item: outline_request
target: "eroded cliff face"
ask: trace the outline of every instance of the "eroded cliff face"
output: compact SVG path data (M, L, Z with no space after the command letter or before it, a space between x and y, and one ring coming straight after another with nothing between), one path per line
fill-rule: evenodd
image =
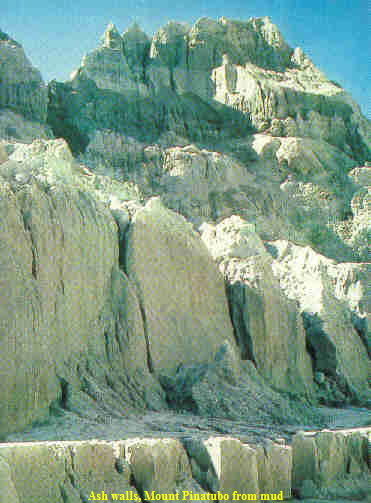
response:
M31 63L26 56L22 46L6 34L0 30L0 131L1 137L29 141L40 137L45 138L50 136L50 130L46 125L48 98L48 92L40 73Z
M38 141L29 145L13 144L14 151L8 159L5 150L0 168L2 188L1 276L1 334L6 356L2 361L1 375L4 382L1 401L4 405L1 420L1 435L20 430L35 421L48 421L59 410L101 422L147 408L157 410L171 408L191 411L202 416L219 416L237 420L248 409L251 417L260 415L262 406L267 420L295 423L297 417L307 418L305 407L293 414L289 401L269 386L288 390L296 377L283 369L264 372L271 364L257 368L268 381L264 382L253 367L241 361L242 350L236 343L223 278L200 236L185 218L166 208L158 197L143 205L130 190L119 190L101 175L95 175L75 161L63 140ZM313 397L310 367L297 370L307 375L297 389L298 395ZM277 336L269 328L261 336L260 347ZM293 330L297 319L283 313ZM301 345L299 358L309 358ZM267 355L262 355L250 359L262 362ZM303 328L294 337L303 338Z
M149 39L136 24L120 35L114 25L109 25L102 38L101 46L84 57L80 67L66 84L54 82L49 85L49 121L55 134L66 138L75 154L94 172L137 184L144 198L161 196L166 205L198 225L207 220L217 221L235 214L255 223L263 239L284 239L311 246L321 253L337 260L369 261L367 220L367 187L361 187L349 173L370 157L370 126L350 97L337 85L330 81L317 69L300 48L291 49L268 18L251 19L245 22L222 19L218 21L202 18L191 27L171 21Z
M81 66L72 76L71 81L63 86L54 84L49 88L52 105L50 116L53 127L57 130L61 125L58 115L62 109L67 120L77 128L84 138L85 144L75 145L76 150L85 148L94 129L108 128L140 138L155 139L164 132L176 133L191 139L206 140L217 139L231 132L226 110L234 123L249 123L260 131L268 131L275 136L303 136L324 140L361 161L369 156L370 140L367 131L367 122L361 115L357 106L342 88L327 79L313 64L300 48L292 49L287 45L276 26L267 18L253 18L246 22L229 20L222 18L217 21L202 17L192 27L171 21L158 31L151 40L135 24L121 36L114 25L109 25L104 33L101 46L84 57ZM102 98L106 104L102 112Z
M235 328L235 332L242 358L253 361L261 374L277 389L288 390L309 397L313 395L313 377L311 360L306 348L304 328L295 302L290 302L282 292L279 283L272 273L272 260L259 237L242 218L234 216L214 226L206 224L202 226L202 237L217 262L226 280L232 320Z
M0 361L1 392L0 436L10 439L70 439L98 437L117 441L124 435L170 435L182 439L35 446L31 455L20 446L0 448L0 479L11 498L22 503L28 500L21 483L27 456L34 456L59 476L54 501L77 501L90 490L134 491L141 496L145 490L213 492L283 492L290 498L292 453L282 442L256 446L263 439L289 438L298 426L322 424L314 405L370 404L370 350L369 239L370 207L369 124L343 90L323 76L299 49L292 50L268 18L239 21L200 19L193 27L171 22L149 39L136 24L121 35L109 24L99 48L87 55L69 82L49 84L48 105L42 80L26 59L20 45L1 34L0 45L8 63L1 68L2 90L0 117L0 334L4 357ZM368 445L363 434L359 437L297 437L293 485L300 496L338 494L344 481L356 478L354 494L363 494L368 481L369 461L364 451ZM341 451L341 464L333 466L326 457L329 445ZM52 489L44 480L31 496L38 502ZM50 125L58 139L47 139L46 106ZM102 464L88 464L93 452L102 457ZM302 468L307 460L313 468L305 481ZM215 438L219 433L240 438ZM330 492L333 479L339 491Z
M60 140L45 142L40 140L26 147L20 145L11 158L1 165L1 247L1 329L2 343L6 356L1 363L1 377L6 384L2 389L1 433L17 430L48 415L52 404L60 404L79 413L104 414L104 409L94 405L102 402L104 393L113 410L124 410L122 391L125 383L138 391L132 406L145 406L147 389L150 394L151 379L147 365L147 351L139 305L132 283L118 267L119 250L116 224L108 209L81 187L78 181L75 163L65 143ZM113 387L108 383L118 383Z
M186 501L198 499L211 500L231 499L249 495L251 500L266 501L272 494L285 501L299 496L303 501L366 501L370 483L370 461L366 451L370 448L369 429L364 428L357 431L347 430L300 433L295 436L292 447L269 441L257 446L244 443L236 438L217 436L204 439L186 438L181 441L173 438L136 438L111 442L94 440L87 442L40 442L17 444L4 444L0 446L0 480L2 484L1 502L10 503L36 502L48 499L56 503L76 503L86 500L106 500L152 501L177 499Z

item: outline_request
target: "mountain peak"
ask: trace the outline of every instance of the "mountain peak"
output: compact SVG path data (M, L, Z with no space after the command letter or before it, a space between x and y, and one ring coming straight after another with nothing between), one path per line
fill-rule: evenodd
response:
M144 42L149 43L150 39L144 31L137 22L138 21L134 21L122 34L122 38L124 41L124 43L129 40L131 41Z
M111 22L107 25L106 29L101 38L102 40L103 46L112 49L121 49L122 47L122 39L115 25Z
M22 47L21 44L16 41L9 36L8 34L4 32L0 29L0 42L8 42L12 45L16 47Z

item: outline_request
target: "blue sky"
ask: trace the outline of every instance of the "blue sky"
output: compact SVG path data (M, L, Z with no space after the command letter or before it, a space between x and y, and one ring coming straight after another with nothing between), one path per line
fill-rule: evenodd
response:
M136 20L149 35L171 19L191 23L203 16L215 18L223 17L246 20L250 17L269 16L279 28L287 42L293 47L300 46L329 78L340 83L360 105L364 114L371 119L371 0L189 0L184 3L170 0L1 0L0 28L22 44L33 64L40 69L45 80L57 79L63 81L68 79L70 73L79 66L82 56L97 46L107 23L113 21L121 33Z

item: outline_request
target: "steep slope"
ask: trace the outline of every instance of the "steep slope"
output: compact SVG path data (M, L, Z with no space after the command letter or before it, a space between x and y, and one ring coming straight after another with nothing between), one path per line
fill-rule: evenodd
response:
M248 408L252 417L263 406L267 420L295 422L289 402L271 389L249 366L241 367L240 356L234 338L223 280L200 237L183 217L165 208L158 199L152 199L142 208L130 192L116 189L103 177L96 176L75 162L64 140L38 141L29 145L15 144L13 154L0 165L1 199L1 251L0 255L1 339L4 357L1 361L0 374L4 384L0 396L2 407L0 430L2 436L37 422L49 421L66 411L81 419L86 418L100 424L147 409L188 408L205 416L212 415L237 419ZM249 403L255 393L260 397Z
M341 88L327 80L299 49L292 50L268 18L241 21L200 19L193 27L171 22L149 39L136 24L121 35L112 24L105 30L101 46L87 55L68 83L52 82L48 88L48 121L59 140L30 142L34 138L0 133L1 235L1 341L5 356L0 367L2 380L0 435L46 420L48 424L32 428L31 437L47 429L49 438L68 436L68 419L82 435L87 418L95 424L88 437L115 419L121 435L122 418L135 417L143 410L169 411L162 427L155 416L144 425L148 430L166 430L172 411L184 413L191 423L202 419L206 433L223 418L222 433L244 432L246 418L260 429L264 423L276 433L278 424L314 423L311 406L320 401L326 404L370 403L368 268L369 252L369 124ZM20 47L4 35L0 42L16 62L3 70L10 88L3 105L8 116L24 122L26 116L44 129L46 98L42 81L26 60ZM24 83L12 79L19 59L25 67ZM175 419L169 428L177 434L190 428L186 420L180 424ZM39 101L39 113L31 113Z
M26 56L21 45L0 30L0 136L19 140L31 141L39 137L50 137L50 132L46 125L48 98L48 93L39 71L34 68Z
M147 367L147 353L139 305L131 283L118 266L119 253L116 224L108 209L86 191L81 190L74 162L66 144L60 140L45 142L40 140L28 147L20 146L13 155L15 159L25 157L23 162L11 159L1 164L1 280L1 341L3 352L0 374L4 386L1 393L2 411L0 425L1 434L20 429L33 422L47 418L53 405L65 407L78 413L104 417L107 413L120 413L128 407L144 407L150 400L152 378ZM136 390L136 400L130 400L130 387Z
M102 38L102 44L84 58L80 67L66 84L53 82L49 87L49 121L55 134L66 138L74 152L95 172L138 184L145 198L160 194L167 205L197 224L205 220L217 220L236 214L256 223L260 235L265 239L293 239L300 244L313 246L322 253L337 260L368 260L367 229L351 230L357 209L350 203L358 188L347 174L370 157L370 125L344 90L327 79L297 47L294 51L287 45L279 31L268 18L254 18L244 22L222 18L217 21L202 18L192 27L171 21L149 40L136 24L121 36L113 25L109 25Z
M144 208L138 211L133 219L127 238L126 268L128 275L136 286L145 318L145 326L150 356L151 367L155 373L175 370L179 365L201 363L212 360L220 346L226 341L233 346L234 342L232 326L230 322L222 275L218 275L213 262L197 233L193 231L192 226L179 216L166 209L158 199L151 199ZM165 349L171 347L171 358Z
M138 26L133 26L121 36L113 25L108 26L102 38L102 45L87 55L67 86L59 89L52 86L52 106L57 106L58 98L70 89L76 93L75 104L84 96L85 106L80 106L79 117L66 117L75 122L83 134L88 135L95 123L125 133L128 127L120 121L120 110L103 125L100 97L127 104L130 120L131 134L144 135L143 130L137 121L147 121L150 117L155 120L146 135L156 136L168 130L187 137L198 135L199 139L214 138L226 133L222 124L217 124L217 117L221 123L225 119L216 113L219 102L238 112L261 131L269 130L276 136L307 136L324 140L362 161L369 155L370 140L366 131L367 121L361 117L358 107L338 85L331 82L318 70L300 48L292 49L286 44L276 26L267 18L253 18L246 22L233 21L222 18L216 21L202 17L192 28L183 24L170 22L158 31L150 41ZM195 118L208 124L196 130L182 106L188 100L196 105L198 100L203 109L194 110ZM59 120L52 114L52 122L56 128ZM127 103L135 99L135 107ZM211 108L209 115L206 104Z

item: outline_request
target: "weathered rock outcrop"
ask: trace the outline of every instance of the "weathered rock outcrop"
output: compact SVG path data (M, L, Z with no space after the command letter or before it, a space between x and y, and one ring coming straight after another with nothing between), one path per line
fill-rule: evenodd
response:
M289 499L292 495L292 471L293 467L292 450L289 446L282 444L278 444L271 441L266 441L265 443L257 446L258 475L259 481L259 485L261 493L270 494L281 494L284 499Z
M237 419L248 409L251 417L261 415L258 408L264 408L264 417L294 423L301 413L292 414L289 402L278 395L248 366L240 368L240 355L236 348L222 277L199 236L185 219L165 208L159 200L153 199L141 210L132 188L110 182L78 165L63 141L39 141L27 145L13 145L15 151L1 164L2 210L1 290L4 300L1 307L1 333L7 352L1 370L4 385L1 401L4 405L1 420L1 435L19 430L36 421L46 420L53 411L61 408L80 416L104 422L107 418L143 408L167 408L166 399L172 407L196 411L203 416L216 415ZM161 378L161 387L154 375Z
M29 141L37 138L50 136L49 128L45 127L47 115L48 93L47 89L38 70L34 68L26 56L21 45L0 30L0 136L21 141Z
M203 238L224 275L227 285L232 321L242 357L253 361L262 375L278 389L310 395L312 391L313 379L310 357L306 350L304 330L296 303L287 299L280 289L279 283L272 273L272 260L259 237L254 231L254 226L238 217L232 217L223 221L215 227L204 224L203 229Z
M232 492L236 491L241 494L256 494L259 499L259 490L258 469L256 457L256 452L248 446L243 444L237 439L223 437L207 439L201 445L197 454L204 454L204 463L209 457L209 465L206 477L213 491L228 495L232 500ZM201 462L200 455L193 458L196 462Z
M136 405L148 403L145 396L151 390L142 320L137 299L129 280L118 268L119 251L116 225L108 209L88 193L79 182L74 161L65 143L58 140L51 142L39 141L15 151L10 160L1 164L1 280L1 334L4 357L1 361L1 378L4 383L1 394L2 411L0 426L1 434L21 428L48 415L50 407L54 401L78 413L102 416L123 408L125 397L124 388L132 386L137 392ZM20 161L12 159L22 158L22 151L26 158Z
M0 108L9 108L21 113L30 119L36 120L40 122L45 122L47 111L47 90L43 82L39 71L34 68L26 57L21 45L12 39L6 34L0 31L0 50L1 56L0 79Z
M299 49L292 50L268 18L239 21L201 19L191 27L171 21L150 39L135 24L122 35L109 24L100 47L88 54L69 82L49 84L48 119L55 135L66 138L77 160L63 140L45 141L50 133L44 123L47 99L40 75L32 68L19 45L0 32L0 50L4 56L0 86L0 334L3 356L0 365L0 437L47 438L119 438L146 433L177 437L103 442L0 445L0 500L74 502L90 500L90 493L114 492L153 501L152 491L173 494L180 491L258 494L274 493L291 498L291 467L296 493L302 497L362 497L369 482L369 446L362 433L298 435L292 452L284 443L298 426L321 424L322 414L308 404L370 403L370 343L369 242L370 184L367 158L370 154L369 124L341 88L325 78ZM252 445L263 437L279 442ZM337 489L349 482L353 490L343 493Z
M125 458L129 463L132 470L134 482L141 497L148 501L154 501L158 500L155 495L182 493L184 491L199 493L204 493L204 490L193 480L190 463L183 445L177 439L136 439L125 441Z
M371 369L368 353L370 344L367 323L369 316L369 264L336 263L316 253L308 247L301 247L284 241L270 242L268 246L275 260L272 265L273 274L279 279L280 286L288 297L298 301L302 312L306 331L308 348L312 355L314 363L314 370L323 373L336 382L341 392L364 398L369 397L368 381ZM357 365L352 364L357 360Z
M359 430L327 431L304 433L298 433L293 440L293 488L300 499L327 499L332 501L341 499L366 501L371 483L370 442L370 429L360 429Z
M83 159L93 172L109 175L119 181L130 180L140 186L144 196L159 195L167 206L179 212L192 221L198 224L206 219L214 220L241 212L245 217L259 222L261 228L271 233L267 221L272 218L272 213L286 226L280 214L282 192L277 182L274 187L269 179L266 188L260 184L254 162L247 166L227 152L220 152L190 144L184 139L178 138L179 146L167 146L171 142L171 138L164 138L164 144L147 145L134 139L108 131L96 131L89 144ZM242 146L238 145L252 160L256 160L257 156L253 148L246 141ZM236 145L232 142L229 147L232 152Z
M223 17L217 21L205 18L200 19L192 27L172 21L159 30L150 41L136 24L121 36L113 25L108 26L102 38L102 45L84 57L80 68L72 75L71 83L64 86L51 85L52 112L50 116L55 131L61 126L58 115L61 111L85 139L85 148L90 131L104 127L120 132L129 132L128 126L118 119L131 118L131 134L140 134L134 124L136 120L147 123L147 137L154 137L165 131L172 131L192 139L219 138L227 133L226 110L234 109L236 113L228 115L241 123L252 124L260 130L270 130L274 136L307 136L325 141L361 160L366 160L371 145L367 133L367 125L358 108L342 88L328 80L313 64L300 48L292 49L287 45L276 26L267 17L251 19L245 22L228 20ZM114 115L110 120L105 116L104 124L101 104L102 96L113 104ZM71 117L71 99L79 117ZM193 107L193 115L186 110L187 104ZM117 105L125 102L127 110ZM129 103L134 100L136 109ZM83 96L85 105L80 101Z
M0 138L5 140L7 143L12 142L21 142L30 143L36 139L50 139L54 137L50 129L46 124L27 119L26 117L8 108L5 108L0 110Z
M131 468L125 460L123 443L111 443L100 441L90 442L71 442L20 444L0 445L0 479L4 481L0 498L1 502L23 503L27 501L34 503L42 501L52 501L56 503L88 501L92 492L102 494L103 491L111 497L111 493L123 493L127 491L139 500L138 492L131 482Z
M205 223L201 228L203 237L226 280L232 321L242 358L252 360L261 374L277 388L310 395L314 392L312 368L315 373L316 394L322 400L340 404L347 399L367 401L371 395L367 385L371 370L369 356L370 352L369 311L370 307L368 286L370 273L368 264L336 263L316 253L308 247L304 248L282 241L266 243L270 256L255 231L256 226L237 217L231 217L214 226Z
M1 164L8 160L8 154L5 147L1 144L0 145L0 164Z
M256 223L259 235L264 239L285 239L312 246L322 254L341 261L368 260L367 187L359 191L347 173L370 156L370 125L347 94L337 85L327 79L299 49L292 50L268 18L258 18L243 22L222 18L218 21L202 18L191 27L171 21L150 39L135 24L121 36L113 25L109 25L102 39L102 45L85 57L80 67L66 84L54 82L49 85L49 120L55 134L66 138L74 152L96 173L112 176L119 181L131 181L139 186L145 198L161 195L165 204L198 224L205 220L215 221L236 214ZM253 128L261 133L252 136Z
M215 501L223 499L264 501L272 499L290 499L294 494L303 500L350 501L366 501L370 484L369 429L299 433L294 438L292 447L271 442L256 446L243 443L234 437L212 437L201 439L186 437L181 441L170 438L137 438L112 442L99 441L77 442L21 443L4 444L0 446L0 475L1 487L0 502L13 503L37 502L49 500L58 503L75 503L94 500L167 501L177 498L184 501L200 499Z
M291 448L272 443L258 449L231 437L212 437L204 440L186 438L183 442L169 438L159 439L147 438L126 440L114 442L95 441L83 442L17 443L0 445L0 479L2 483L1 502L13 503L38 502L48 499L56 503L72 503L97 499L115 501L111 493L118 494L117 500L146 501L169 500L178 493L179 500L192 500L192 496L217 501L219 493L231 500L233 493L255 495L254 500L259 501L260 492L268 494L276 493L288 499L291 495ZM268 470L275 466L275 481ZM280 455L281 465L276 462Z
M350 178L354 181L358 188L351 201L351 207L354 217L352 221L350 243L362 259L364 262L371 262L371 251L370 247L371 237L371 226L370 222L371 210L371 167L368 166L354 168L349 174Z
M365 256L359 253L361 245L353 246L352 231L367 233L366 212L360 204L351 204L352 197L358 190L346 172L355 167L355 161L336 148L322 141L305 138L281 138L260 134L223 144L215 145L211 149L188 143L186 139L172 137L177 146L169 146L171 138L164 139L164 143L148 145L132 138L106 130L95 132L82 158L93 172L114 177L118 181L130 181L140 187L144 198L159 194L167 206L179 212L198 225L204 221L216 221L237 214L256 225L256 230L263 239L291 239L300 244L312 246L325 255L338 260L360 260ZM367 247L363 237L363 248Z
M190 224L183 217L176 215L163 206L159 199L151 199L144 208L136 213L129 231L127 242L126 269L130 279L136 287L143 314L151 369L157 374L163 371L174 371L180 365L212 362L218 348L226 341L233 345L234 341L222 276L218 272L205 246ZM171 346L171 356L166 350Z
M345 231L353 224L354 216L351 205L351 200L356 190L351 178L347 174L355 165L355 161L336 148L321 140L315 140L308 138L291 138L273 137L267 134L257 134L252 137L252 147L259 156L258 160L249 166L260 178L273 180L273 187L279 183L279 195L270 188L270 193L278 202L274 205L279 208L280 220L286 223L283 229L279 228L276 232L299 244L308 244L324 255L340 261L360 260L359 254L351 246L349 232ZM264 239L269 239L271 225L260 218L257 230ZM274 228L281 227L278 221Z

